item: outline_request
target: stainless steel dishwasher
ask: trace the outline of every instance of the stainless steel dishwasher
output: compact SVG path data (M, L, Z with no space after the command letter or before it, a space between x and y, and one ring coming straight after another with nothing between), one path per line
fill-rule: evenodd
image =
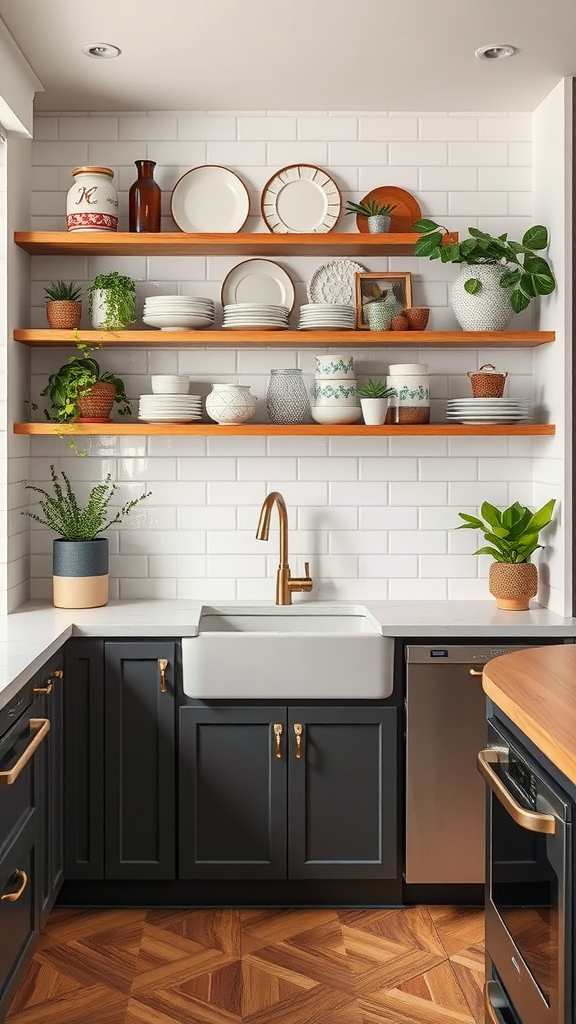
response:
M407 883L444 884L483 883L485 875L485 785L476 768L477 753L486 745L486 698L481 684L483 666L494 657L514 651L546 645L540 638L531 643L491 645L408 645L406 649L407 674L406 693L406 827L405 879ZM548 643L573 642L562 638L555 638Z

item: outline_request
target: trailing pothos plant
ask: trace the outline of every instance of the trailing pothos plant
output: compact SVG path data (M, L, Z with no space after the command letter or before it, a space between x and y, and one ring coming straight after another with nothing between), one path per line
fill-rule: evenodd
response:
M41 393L42 397L49 396L51 403L50 409L44 409L45 415L48 420L67 423L79 416L78 398L89 394L95 383L105 383L114 385L116 392L114 399L120 415L131 415L131 408L125 390L124 381L110 372L101 372L98 362L90 356L79 357L74 355L58 370L49 376L47 385Z
M137 498L130 500L112 516L108 508L116 489L109 473L104 482L95 485L90 492L86 505L82 507L78 502L66 473L61 470L64 486L60 483L53 464L50 469L54 493L50 494L43 488L26 483L25 487L44 496L39 502L43 517L28 510L23 510L21 514L26 515L40 524L51 529L64 539L72 541L84 541L91 540L111 526L122 521L140 501L149 496L153 492L147 492Z
M534 514L526 507L516 502L502 512L488 502L483 503L480 510L482 519L462 512L457 514L465 521L456 529L473 529L483 531L484 539L490 543L473 553L477 555L486 554L491 555L495 561L503 563L518 563L529 562L534 551L544 546L538 543L540 531L551 522L556 499L552 499Z
M543 225L536 225L528 229L519 243L509 239L507 232L497 237L473 227L468 227L469 237L457 242L446 228L429 219L425 218L413 223L414 230L422 233L422 237L415 242L414 255L440 260L444 263L460 263L470 265L501 265L504 271L499 279L501 287L510 290L510 300L513 311L517 313L525 309L535 297L552 293L556 287L554 275L546 259L536 253L548 247L548 231ZM482 282L472 274L464 283L465 290L471 294L477 294L482 288Z

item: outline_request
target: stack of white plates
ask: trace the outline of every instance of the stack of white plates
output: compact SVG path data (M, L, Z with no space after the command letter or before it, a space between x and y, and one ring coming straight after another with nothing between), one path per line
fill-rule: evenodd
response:
M223 328L236 329L270 330L287 329L289 310L285 305L240 302L224 305Z
M183 423L192 422L200 419L202 411L202 401L201 396L193 395L163 394L140 395L139 408L139 420L150 423L162 423L166 422Z
M446 415L448 421L457 422L468 424L511 423L531 420L530 401L523 399L495 398L466 398L448 400Z
M304 304L300 307L300 314L298 328L302 330L315 330L319 329L330 330L354 329L356 312L354 306L346 304L335 304L319 302Z
M208 328L214 323L214 301L208 298L174 295L148 296L144 302L143 320L147 325L164 330L182 330Z

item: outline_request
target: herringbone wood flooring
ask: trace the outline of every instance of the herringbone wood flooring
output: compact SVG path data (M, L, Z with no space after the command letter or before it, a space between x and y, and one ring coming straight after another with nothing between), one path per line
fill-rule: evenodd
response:
M8 1018L9 1024L247 1024L479 1024L483 1019L481 1000L484 970L483 909L416 906L400 910L261 910L54 910Z

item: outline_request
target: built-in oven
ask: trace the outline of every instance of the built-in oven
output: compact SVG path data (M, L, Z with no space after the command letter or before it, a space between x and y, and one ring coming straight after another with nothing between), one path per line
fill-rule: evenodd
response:
M572 969L568 961L572 930L572 800L532 758L502 724L491 720L488 726L488 746L479 753L478 766L488 785L486 919L486 952L492 967L492 977L487 980L485 994L486 1018L497 1024L568 1024L572 1019Z

